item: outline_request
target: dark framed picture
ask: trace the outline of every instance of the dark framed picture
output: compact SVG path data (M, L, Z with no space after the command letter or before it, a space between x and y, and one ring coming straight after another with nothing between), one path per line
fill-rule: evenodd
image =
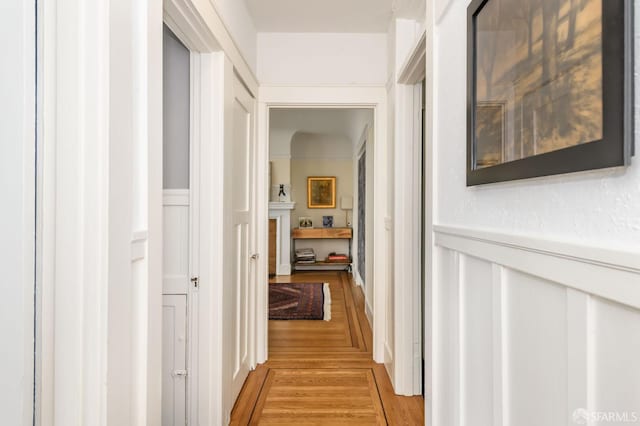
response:
M328 209L335 209L336 205L336 177L308 177L307 200L308 201L307 205L309 209L319 209L323 208Z
M468 7L467 84L467 186L603 168L629 165L633 152L633 20L632 0L473 0Z
M334 218L333 216L323 216L323 227L328 228L333 228Z

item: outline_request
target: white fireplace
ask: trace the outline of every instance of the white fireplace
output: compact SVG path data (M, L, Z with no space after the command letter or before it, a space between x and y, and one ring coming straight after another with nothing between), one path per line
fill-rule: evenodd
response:
M276 255L276 275L291 275L291 212L295 207L295 202L269 202L269 218L277 220Z

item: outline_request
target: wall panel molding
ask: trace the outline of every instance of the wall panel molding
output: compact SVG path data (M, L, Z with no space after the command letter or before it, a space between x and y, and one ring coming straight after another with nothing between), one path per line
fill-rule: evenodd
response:
M190 193L189 189L164 189L163 192L163 206L189 206L190 202Z
M163 294L188 294L190 278L190 190L170 190L164 189L163 194L163 232L164 238L163 261Z
M640 309L640 254L570 243L460 228L441 226L434 226L435 241L436 245L477 257L529 274L632 307Z
M436 226L434 236L436 247L436 278L433 282L435 370L432 401L434 424L502 426L506 425L535 426L542 424L573 424L574 412L580 408L592 412L616 410L621 413L638 412L640 369L635 356L640 348L640 309L638 305L640 286L639 261L634 261L636 254L526 237L447 227Z

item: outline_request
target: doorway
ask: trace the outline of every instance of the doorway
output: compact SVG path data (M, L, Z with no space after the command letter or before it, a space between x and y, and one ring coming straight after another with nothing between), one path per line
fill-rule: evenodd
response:
M260 257L255 249L254 225L255 221L255 100L224 53L199 53L184 37L184 32L165 27L164 168L164 233L163 302L164 308L163 425L180 425L189 423L220 424L227 422L235 399L248 373L255 365L255 298L256 260Z
M368 134L373 124L373 110L364 108L275 108L270 111L269 124L269 167L271 184L269 188L270 247L269 256L270 261L276 260L277 265L270 265L270 272L277 276L290 276L292 271L327 270L344 270L356 273L358 284L362 285L367 261L364 251L364 236L372 231L366 223L357 219L357 212L373 208L368 202L372 198L359 194L358 176L371 177L372 168L362 169L360 162L367 163L367 142L373 140ZM328 198L323 205L314 200L312 186L326 181L329 185ZM320 230L326 230L324 237L312 238ZM356 237L361 239L362 250L358 250ZM344 232L330 237L328 233ZM297 258L303 250L302 258Z
M193 392L188 391L193 379L187 375L192 368L189 347L192 341L188 328L194 324L188 318L194 307L192 277L196 275L191 262L193 251L191 193L190 158L191 154L190 131L190 78L191 72L190 51L165 24L163 28L163 229L163 315L162 400L162 426L186 425L189 418L188 406Z
M259 204L265 206L269 204L272 187L277 183L272 180L269 184L269 148L272 143L272 130L269 125L270 117L275 111L283 109L318 109L368 109L374 117L368 129L370 147L367 151L367 156L372 165L367 170L377 169L369 188L375 186L386 189L381 194L387 194L386 125L387 120L386 103L386 93L384 88L308 88L304 87L286 88L269 87L261 91L258 120L263 123L258 134L258 142L261 149L258 173L264 173L265 181ZM388 261L389 257L385 226L385 212L387 212L388 201L386 196L370 197L367 203L371 203L373 213L368 218L366 226L371 228L372 255L366 258L379 258L384 260L376 263L371 262L371 283L367 286L368 298L366 309L373 331L373 357L378 362L384 362L386 293ZM257 319L259 332L257 336L258 345L257 362L262 363L266 361L268 356L268 289L266 283L268 279L268 262L266 258L260 265L259 275L265 284L257 287L258 292ZM266 252L268 248L268 221L269 213L266 208L259 215L257 234L261 240L258 245ZM350 132L360 142L363 128L358 128ZM357 227L357 223L354 210L349 213L352 226ZM358 167L354 150L351 154L354 170ZM354 251L353 263L357 266L357 252ZM345 212L340 212L333 217L342 217ZM358 192L354 183L352 195ZM357 202L354 198L352 206L356 208ZM295 218L291 217L293 227Z

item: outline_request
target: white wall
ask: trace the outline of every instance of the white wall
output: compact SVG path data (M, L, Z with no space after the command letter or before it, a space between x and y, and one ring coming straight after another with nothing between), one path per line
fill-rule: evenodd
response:
M438 146L436 163L442 165L437 170L438 189L436 223L460 226L485 228L610 247L637 250L640 239L640 161L636 155L631 167L567 175L471 188L465 187L466 159L466 129L462 124L466 122L466 30L466 9L468 0L452 0L450 6L437 25L436 53L437 97L435 108Z
M34 3L17 0L4 1L0 7L0 36L9 42L3 43L3 59L0 68L0 162L0 193L3 207L0 211L0 267L2 271L0 282L0 338L3 343L0 352L0 362L4 369L0 391L0 423L15 425L30 425L32 421L34 326L34 277L35 153L35 112L33 108L35 97L35 38Z
M386 34L308 33L258 33L258 80L263 84L286 85L384 85L387 80L386 66L387 65Z
M640 412L640 364L628 354L640 352L640 257L637 250L640 237L640 164L636 157L630 167L467 188L465 184L466 152L466 11L468 0L442 0L435 3L434 161L435 223L433 318L427 324L433 334L433 377L431 383L433 425L512 425L571 424L574 409Z
M283 129L269 126L269 155L271 171L271 185L273 186L282 184L287 185L291 184L291 156L292 138L296 130L289 128Z
M168 189L184 189L189 188L189 156L190 98L190 53L165 24L163 31L163 93L164 97L163 108L163 188Z
M292 159L351 159L353 154L353 146L351 141L348 137L341 135L315 134L316 133L297 132L293 137L291 141L291 153Z
M87 3L80 0L56 0L43 4L38 17L41 32L39 51L41 127L38 134L42 139L42 182L40 199L42 207L42 274L41 335L38 364L41 369L38 399L38 414L43 424L67 425L90 424L160 424L161 344L162 222L162 1L156 0L137 5L125 0L101 0Z
M243 57L254 74L257 72L257 33L251 16L244 1L232 0L211 0L216 10L224 22L225 26Z
M143 424L159 422L161 375L160 344L162 301L162 82L162 53L163 45L162 6L160 1L149 2L147 7L139 8L127 0L110 0L109 62L109 198L108 219L109 265L108 308L109 312L108 337L107 419L110 424Z
M290 158L291 154L291 140L293 135L296 131L296 129L287 128L283 129L271 126L269 130L269 152L270 158L274 159L281 158L281 159Z

